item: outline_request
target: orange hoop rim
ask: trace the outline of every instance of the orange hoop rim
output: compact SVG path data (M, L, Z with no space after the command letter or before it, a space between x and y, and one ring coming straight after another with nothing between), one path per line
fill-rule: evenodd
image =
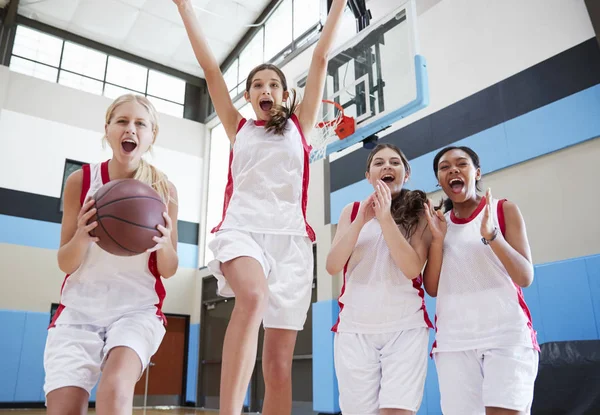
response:
M321 128L328 127L332 126L340 122L343 117L345 116L344 109L340 104L334 101L330 100L323 99L322 102L325 103L333 105L339 110L339 115L332 120L319 122L317 125L317 128Z

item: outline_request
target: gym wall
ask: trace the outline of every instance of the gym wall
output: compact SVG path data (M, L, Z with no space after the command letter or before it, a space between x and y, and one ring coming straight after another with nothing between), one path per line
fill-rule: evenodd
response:
M4 288L0 291L0 321L8 329L0 347L0 366L4 371L0 381L0 402L43 402L41 387L43 380L43 351L52 303L60 302L60 290L64 275L58 268L56 256L60 238L60 203L66 159L92 164L109 159L112 151L102 149L105 111L113 100L10 71L6 66L0 66L0 195L0 282ZM200 294L196 276L198 267L198 239L201 210L205 125L159 113L160 130L153 153L147 159L165 173L178 189L179 205L178 237L179 269L176 275L164 282L167 293L163 310L167 313L191 315L188 381L196 382L197 346ZM195 386L188 383L188 394L195 391ZM29 375L36 381L24 380Z
M594 219L600 196L595 191L598 174L594 166L600 154L600 50L584 2L572 1L567 8L562 0L505 1L481 0L475 1L444 0L417 4L420 50L427 60L431 104L425 109L396 123L382 134L381 141L397 144L409 158L413 172L408 188L425 190L436 203L443 196L437 190L432 167L433 158L439 149L450 144L471 146L481 156L483 175L482 187L491 187L495 198L507 198L518 205L526 221L535 267L535 281L524 292L540 342L600 339L600 243L600 222ZM339 410L333 362L332 334L329 330L337 317L337 301L342 283L341 275L330 277L323 267L340 212L346 204L366 197L373 190L363 177L368 152L358 144L350 151L335 155L327 162L313 164L308 214L317 234L318 302L313 305L313 375L314 409L323 413L334 413ZM421 414L440 414L439 393L434 364L430 362ZM284 69L288 77L294 68L305 68L311 56L308 52ZM377 21L376 10L384 1L372 0L367 3ZM435 313L435 300L425 297L430 316Z

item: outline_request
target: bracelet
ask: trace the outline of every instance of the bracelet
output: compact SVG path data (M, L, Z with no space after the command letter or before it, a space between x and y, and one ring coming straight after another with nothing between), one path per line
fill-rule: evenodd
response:
M488 245L497 238L498 230L496 226L494 229L494 233L490 240L486 240L483 236L481 239L484 245Z

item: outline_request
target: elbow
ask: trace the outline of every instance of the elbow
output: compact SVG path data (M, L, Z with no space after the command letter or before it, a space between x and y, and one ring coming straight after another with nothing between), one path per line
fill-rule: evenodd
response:
M328 257L326 262L326 266L325 266L327 273L333 276L341 271L341 267L340 267L336 264Z
M522 288L527 288L532 285L534 277L533 269L531 269L531 270L523 274L519 280L519 281L518 285Z
M329 57L329 51L322 48L316 47L313 53L312 60L312 64L314 65L318 65L319 68L326 68Z
M437 287L432 287L432 286L428 284L424 284L424 288L426 293L431 297L433 298L437 297Z
M57 258L58 266L60 270L64 273L68 275L72 274L77 270L78 266L74 266L74 265L69 263L63 256L59 250L59 252Z

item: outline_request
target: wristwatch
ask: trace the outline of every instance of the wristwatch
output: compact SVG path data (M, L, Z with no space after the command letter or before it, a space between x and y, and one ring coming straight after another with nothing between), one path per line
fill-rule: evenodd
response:
M484 245L489 245L489 243L495 240L497 236L498 232L497 226L496 228L495 226L493 236L488 240L483 237L481 239Z

